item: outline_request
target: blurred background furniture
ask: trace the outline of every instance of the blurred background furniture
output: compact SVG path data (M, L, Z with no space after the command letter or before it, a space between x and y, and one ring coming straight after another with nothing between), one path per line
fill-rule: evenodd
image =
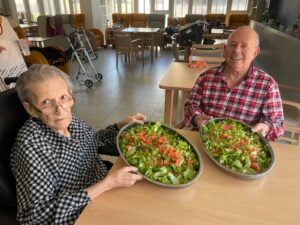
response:
M131 26L134 27L147 27L147 14L141 13L132 13L131 16Z
M279 139L290 144L292 144L300 146L300 93L300 89L288 85L280 84L279 85L280 90L282 97L282 101L284 113L284 135L281 137ZM287 92L293 92L297 94L299 99L298 101L293 99L287 99L285 93Z
M141 52L142 58L142 65L144 65L144 49L143 40L139 39L132 40L130 34L121 34L119 33L115 35L115 40L116 60L116 65L118 68L118 56L120 55L122 59L122 56L126 57L125 58L125 62L127 62L127 59L130 65L134 56L137 58L139 53L140 52Z
M190 23L196 22L198 20L205 20L205 16L201 14L186 14L185 17L185 24Z
M197 61L202 61L206 63L209 67L216 67L221 65L221 63L225 61L225 58L223 56L224 44L207 45L199 44L193 44L191 48L191 54L189 58L189 62L191 63Z
M73 24L75 28L79 29L81 28L85 29L87 34L91 40L91 44L94 51L98 48L102 48L104 45L104 37L103 33L100 29L94 28L88 28L88 30L85 26L85 15L83 14L74 14L73 17Z
M227 28L231 29L235 29L241 26L245 25L249 25L251 17L251 15L247 14L243 13L245 14L230 14L229 17Z
M27 65L38 64L45 64L50 65L48 64L55 65L56 63L56 67L57 67L64 72L69 75L69 65L66 61L65 63L65 59L61 58L60 61L54 62L49 62L45 56L40 52L39 51L35 51L33 50L30 55L26 56L24 56L24 59Z

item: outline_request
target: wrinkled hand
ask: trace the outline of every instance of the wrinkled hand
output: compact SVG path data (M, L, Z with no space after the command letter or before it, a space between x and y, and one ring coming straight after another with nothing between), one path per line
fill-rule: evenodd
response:
M135 167L131 166L127 166L108 174L109 175L105 178L108 183L109 181L110 187L111 189L119 187L130 187L137 181L142 180L142 176L136 173L139 170Z
M118 128L120 129L124 126L130 123L134 123L143 124L146 119L146 116L140 113L136 113L136 114L129 116L122 120L121 122L117 123Z
M212 116L204 115L198 115L194 117L194 121L193 121L196 126L200 129L203 124L208 120L212 119L213 118Z
M258 123L252 127L252 131L260 134L265 137L268 133L269 131L269 126L267 124L263 123Z
M0 46L0 47L0 53L3 53L1 52L6 50L6 48L2 46Z

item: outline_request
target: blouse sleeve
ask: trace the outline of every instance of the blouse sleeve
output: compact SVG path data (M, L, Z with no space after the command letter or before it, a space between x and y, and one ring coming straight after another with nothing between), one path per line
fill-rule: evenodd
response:
M76 191L64 191L58 190L58 184L59 180L57 180L59 170L55 171L42 163L42 161L37 153L44 145L37 146L27 142L21 144L16 148L14 148L11 157L11 167L16 180L17 187L18 209L18 213L17 218L21 224L73 224L79 215L90 200L87 193L84 189ZM56 163L53 155L53 162L50 156L51 163Z
M98 130L96 136L97 136L97 140L101 142L105 145L115 145L116 143L116 139L118 132L118 127L117 129L116 125L110 125L104 129Z

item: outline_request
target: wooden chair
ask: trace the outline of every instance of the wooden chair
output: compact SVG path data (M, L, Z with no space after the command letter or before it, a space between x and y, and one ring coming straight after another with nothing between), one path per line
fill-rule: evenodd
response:
M175 33L172 37L172 47L174 59L175 62L187 62L188 60L188 48L183 46L179 46L178 41L179 33Z
M23 39L26 38L25 32L24 29L23 30L20 26L16 26L13 28L17 35L19 39Z
M203 61L207 63L210 67L214 67L222 65L220 64L225 61L225 58L223 58L223 54L224 44L208 45L197 44L193 44L191 50L191 54L189 58L189 62L191 63L194 61Z
M131 64L132 59L134 56L138 57L138 53L141 52L142 54L142 64L144 67L144 44L142 40L140 39L131 40L131 35L127 34L123 35L120 33L115 35L115 39L116 57L116 65L118 68L118 56L121 55L121 56L124 55L125 56L125 60L126 62L128 58L129 64Z
M283 136L278 139L281 140L290 144L294 144L300 146L300 101L296 102L298 101L293 100L283 99L282 101L285 119L284 124L285 124L285 128L284 130L285 132ZM287 85L279 84L279 88L283 96L286 93L297 93L299 97L300 92L300 89Z

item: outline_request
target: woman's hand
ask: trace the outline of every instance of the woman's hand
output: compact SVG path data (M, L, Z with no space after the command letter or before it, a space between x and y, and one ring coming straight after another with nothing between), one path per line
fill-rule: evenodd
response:
M110 173L101 181L88 188L86 190L91 200L92 200L104 192L110 190L114 188L123 187L130 187L137 181L141 180L142 176L138 174L137 173L137 168L132 166L128 166L112 172Z
M121 121L117 123L117 127L120 129L124 126L130 123L134 123L143 124L146 119L146 116L140 113L137 113L133 115L127 117Z
M142 176L139 174L137 174L138 169L135 167L131 166L127 166L122 168L107 175L107 176L104 180L104 182L108 182L110 189L121 187L130 187L137 181L142 179Z

